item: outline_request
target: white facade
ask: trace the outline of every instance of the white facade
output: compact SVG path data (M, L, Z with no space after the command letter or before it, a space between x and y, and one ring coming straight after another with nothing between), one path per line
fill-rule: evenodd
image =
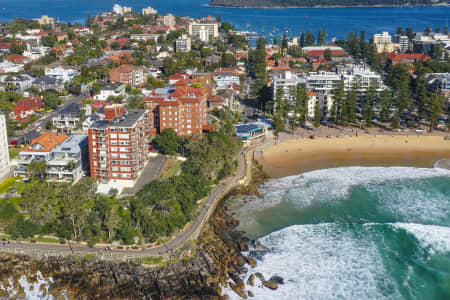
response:
M156 15L158 13L157 10L156 10L153 8L149 6L147 8L143 8L142 11L142 15Z
M240 84L240 77L232 73L224 73L216 76L214 76L214 80L216 83L216 88L219 89L224 89L229 87L233 85L239 86Z
M30 61L34 61L39 59L43 57L49 52L50 48L48 47L35 47L28 50L24 51L23 56L27 57Z
M0 113L0 178L6 174L9 170L8 168L9 164L9 156L8 145L7 132L6 119L4 115Z
M209 37L210 36L214 37L212 38L218 38L219 36L219 24L217 23L195 23L195 22L189 24L189 35L194 36L192 37L197 37L201 40L204 41L204 39L208 39L209 41ZM205 35L207 35L208 37L206 38Z
M170 14L170 13L165 16L163 16L163 24L167 26L174 27L176 24L176 19L174 15Z
M176 52L187 52L191 51L191 38L184 34L182 36L177 39L175 43L176 47Z
M77 75L77 71L72 69L65 69L61 67L55 67L57 68L50 69L45 71L45 75L56 79L64 83L69 82L71 82L76 75Z
M276 99L276 94L278 89L281 88L283 91L283 96L281 100L284 100L289 102L287 103L291 103L295 102L296 98L296 94L295 89L297 87L298 83L298 79L297 75L293 74L294 73L287 71L289 72L286 72L280 73L274 76L273 81L273 99ZM276 102L275 105L277 105Z
M0 63L0 74L3 73L17 73L23 71L24 67L23 65L15 64L12 62L5 60L4 61Z
M307 74L306 81L306 88L310 91L325 94L329 93L335 89L340 81L341 81L341 77L337 74L333 72L326 72L320 71L322 72L311 72Z
M315 112L315 108L317 101L318 101L320 105L321 115L323 117L325 117L329 115L333 105L333 95L329 94L325 95L326 94L319 94L311 92L308 93L307 113L307 117L310 118L314 118Z
M352 85L357 82L359 86L359 92L367 92L371 84L372 85L376 86L378 91L384 90L384 88L382 80L381 75L369 69L364 66L347 66L339 70L338 68L338 72L341 76L344 82L344 88L346 91L351 89Z
M132 11L132 8L130 7L123 6L123 7L117 4L116 3L113 7L113 12L118 15L122 15L133 12Z

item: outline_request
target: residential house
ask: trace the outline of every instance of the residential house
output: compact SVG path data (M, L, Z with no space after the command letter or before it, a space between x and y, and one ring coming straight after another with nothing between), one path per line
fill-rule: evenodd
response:
M52 77L63 83L66 83L71 82L78 72L76 70L72 69L66 69L62 67L54 67L56 68L48 69L44 72L46 76Z
M16 64L12 62L5 60L0 63L0 74L5 73L17 73L23 71L24 67L22 64Z
M28 167L30 163L34 161L43 162L47 164L46 176L51 179L62 180L75 180L82 176L84 172L88 170L88 161L89 157L88 146L88 139L87 135L74 135L70 136L58 133L50 132L46 132L32 141L30 145L20 152L17 162L17 166L14 172L15 175L26 176L29 174Z
M234 85L240 86L240 80L239 76L234 73L215 73L214 80L216 83L216 88L219 89L225 89L230 87Z
M28 62L28 58L22 55L18 54L13 54L6 57L6 61L7 60L11 62L16 64L20 64L22 65Z
M58 91L62 91L64 88L64 84L62 80L59 80L54 77L46 76L45 75L35 79L32 83L32 86L35 87L40 91L53 90Z
M70 134L74 130L78 130L81 126L81 108L80 104L76 103L72 103L67 106L58 113L52 118L53 127L55 128L58 133Z
M24 93L26 89L30 88L34 79L30 74L24 73L19 75L8 76L4 75L0 76L0 89L4 90L5 91L13 91L19 94L23 94Z
M120 83L111 83L106 86L100 89L100 93L96 95L95 94L93 98L98 101L105 101L110 97L117 97L122 96L122 97L126 95L126 87L124 84Z

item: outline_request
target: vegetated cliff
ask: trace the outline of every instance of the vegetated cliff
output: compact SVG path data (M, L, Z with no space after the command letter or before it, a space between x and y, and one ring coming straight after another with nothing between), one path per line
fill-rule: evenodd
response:
M418 5L429 5L446 2L447 1L436 0L438 1L430 0L211 0L211 6L236 7L261 8L295 7L344 7L367 6L395 6Z
M201 235L195 249L191 249L193 254L188 258L183 258L163 266L148 267L135 262L124 262L102 261L87 258L73 257L59 258L51 257L40 260L35 260L28 256L0 254L0 298L5 297L10 299L13 290L18 291L15 297L22 298L26 295L21 287L20 280L25 274L28 282L37 282L42 278L47 279L45 283L48 287L48 293L57 297L65 294L71 299L221 299L226 297L221 295L221 288L227 286L234 290L244 298L247 297L244 284L238 275L246 271L244 267L245 263L256 264L253 259L244 257L240 251L248 251L248 239L234 229L239 223L228 215L226 206L222 205L217 211L215 215L206 226ZM8 291L8 286L13 288Z

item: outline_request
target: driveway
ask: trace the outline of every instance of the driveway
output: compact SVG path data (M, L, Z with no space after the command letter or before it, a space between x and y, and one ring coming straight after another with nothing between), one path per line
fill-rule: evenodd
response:
M134 195L140 190L147 184L159 178L162 169L167 158L165 155L160 155L154 158L151 158L149 162L142 172L133 188L124 188L121 194L122 196L129 195Z

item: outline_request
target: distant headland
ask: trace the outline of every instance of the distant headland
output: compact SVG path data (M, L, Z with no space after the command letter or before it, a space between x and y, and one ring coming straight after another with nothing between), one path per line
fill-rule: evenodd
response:
M349 7L373 7L396 6L435 6L440 5L445 6L449 5L448 1L436 0L211 0L211 6L241 8L315 8L326 8Z

